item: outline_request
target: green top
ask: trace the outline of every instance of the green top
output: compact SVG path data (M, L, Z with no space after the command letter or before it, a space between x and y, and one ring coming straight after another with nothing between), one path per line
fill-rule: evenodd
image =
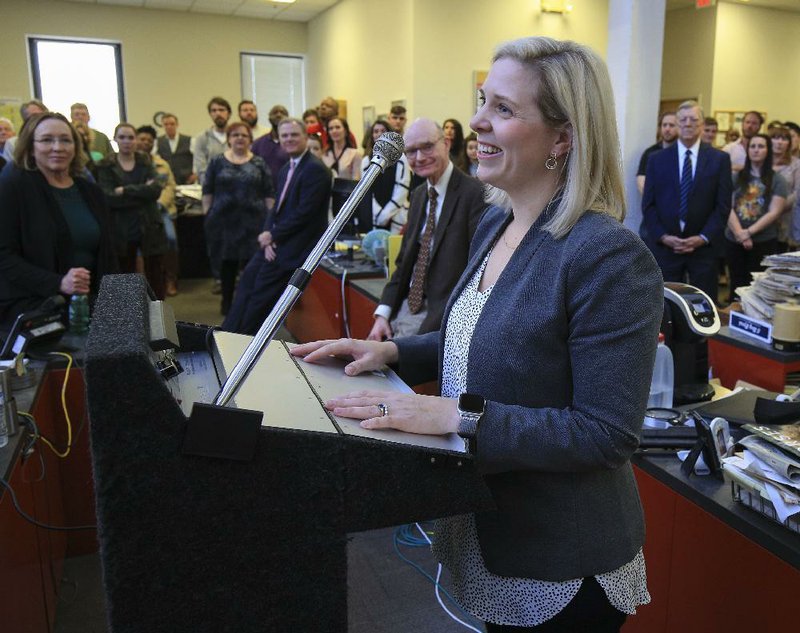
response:
M73 267L83 267L91 270L95 270L97 255L101 237L100 225L75 184L67 188L51 187L66 220L72 239L74 257L73 262Z

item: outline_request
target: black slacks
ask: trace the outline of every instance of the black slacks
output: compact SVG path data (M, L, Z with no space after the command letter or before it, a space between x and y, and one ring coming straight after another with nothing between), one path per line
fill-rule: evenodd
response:
M233 299L233 303L221 327L223 330L243 334L252 335L256 333L271 310L280 298L294 271L281 268L276 262L265 259L263 250L259 249L250 260L242 273Z

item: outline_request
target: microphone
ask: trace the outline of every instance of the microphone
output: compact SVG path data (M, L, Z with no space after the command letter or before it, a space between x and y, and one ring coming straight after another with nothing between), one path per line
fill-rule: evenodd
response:
M404 150L404 142L402 136L395 132L384 132L374 144L372 157L368 171L373 164L380 164L381 171L384 171L386 167L393 165L400 159Z
M226 406L235 395L276 333L309 282L313 273L337 236L350 219L380 173L400 159L404 150L403 136L395 132L386 132L376 140L370 162L362 177L334 219L307 258L303 265L295 271L285 290L236 364L215 399L214 404L218 406Z

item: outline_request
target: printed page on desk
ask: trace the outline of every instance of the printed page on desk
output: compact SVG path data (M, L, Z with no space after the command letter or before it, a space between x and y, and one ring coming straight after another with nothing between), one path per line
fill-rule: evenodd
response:
M324 363L306 363L297 358L297 365L303 373L322 402L332 398L352 391L365 390L396 391L414 393L392 370L386 368L382 371L356 376L347 376L344 372L345 361L329 357ZM357 420L333 416L344 434L458 452L465 452L464 440L454 433L444 436L424 435L407 433L391 429L370 430L362 428Z

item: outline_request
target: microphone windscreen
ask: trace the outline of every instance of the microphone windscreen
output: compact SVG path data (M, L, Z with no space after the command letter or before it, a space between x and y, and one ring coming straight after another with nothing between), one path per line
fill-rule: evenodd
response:
M404 149L404 142L402 136L395 132L385 132L375 142L373 150L373 156L377 156L382 158L387 161L387 166L394 164L399 160L403 153Z

